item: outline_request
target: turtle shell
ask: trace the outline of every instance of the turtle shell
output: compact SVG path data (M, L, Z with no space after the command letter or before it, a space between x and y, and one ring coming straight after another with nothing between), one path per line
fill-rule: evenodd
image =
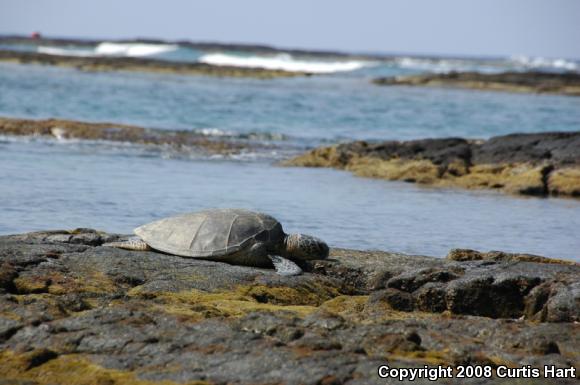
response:
M133 232L154 249L179 256L203 258L228 255L252 246L255 242L270 242L275 243L283 240L284 234L281 224L274 218L268 215L241 209L210 209L203 211L180 215L159 220L136 228Z

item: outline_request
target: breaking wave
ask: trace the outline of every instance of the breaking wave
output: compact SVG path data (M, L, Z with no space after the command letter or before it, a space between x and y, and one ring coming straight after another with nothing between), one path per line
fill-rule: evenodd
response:
M426 70L437 72L445 72L450 71L457 68L457 63L453 63L446 61L440 61L421 59L405 57L395 59L395 62L399 67L411 69Z
M473 71L482 72L500 72L508 70L524 71L529 70L568 71L578 71L580 68L580 63L564 59L549 59L541 57L531 57L519 55L504 59L491 59L487 60L481 59L440 59L405 57L401 57L394 59L394 64L401 68L419 70L440 73Z
M39 46L36 52L45 54L63 56L74 56L85 57L96 56L93 50L80 49L64 48L51 47Z
M267 69L315 73L328 73L357 70L366 67L374 65L375 63L367 61L348 60L342 61L316 61L312 60L296 59L291 54L280 54L272 56L244 56L222 53L212 53L204 55L198 59L199 62L213 65L224 66L246 67L261 68Z
M39 46L36 52L54 55L77 56L85 57L98 56L118 56L137 57L154 56L174 51L178 49L179 45L159 44L131 43L121 43L103 42L91 49L61 48Z
M129 43L118 43L102 42L95 49L96 55L115 56L129 56L136 57L157 55L177 50L179 47L178 45L160 44Z
M288 136L281 133L267 132L243 132L239 133L231 131L228 131L217 128L201 128L192 130L193 133L211 138L232 139L246 140L257 141L283 141L291 139Z
M579 68L579 63L564 59L559 58L557 59L550 59L542 57L532 57L521 55L515 55L510 58L510 61L516 65L523 67L527 69L547 69L558 70L577 71Z
M462 72L467 71L490 72L497 72L502 70L498 66L474 60L448 59L431 59L407 57L399 57L394 60L396 65L401 68L426 71L438 73L446 73L454 71Z

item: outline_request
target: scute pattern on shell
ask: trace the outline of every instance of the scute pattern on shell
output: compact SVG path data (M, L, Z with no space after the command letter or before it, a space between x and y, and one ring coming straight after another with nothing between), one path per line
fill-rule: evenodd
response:
M159 220L136 228L134 232L149 245L155 249L172 254L188 257L198 257L203 258L228 255L248 247L259 241L266 242L271 241L276 242L281 241L284 235L280 223L274 218L268 215L241 209L211 209L193 213L180 215Z

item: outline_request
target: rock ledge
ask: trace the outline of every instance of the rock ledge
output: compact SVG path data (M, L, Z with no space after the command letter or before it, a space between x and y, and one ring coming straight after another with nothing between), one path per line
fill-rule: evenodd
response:
M453 251L449 260L382 252L331 249L331 259L305 264L306 275L284 278L269 270L178 257L151 252L135 252L99 246L123 236L86 229L0 236L0 384L154 384L228 384L364 384L385 383L375 374L379 365L413 367L474 364L542 367L551 364L561 367L578 366L580 279L580 265L545 259L530 263L530 256L478 254L474 251ZM491 379L472 379L469 384L496 383ZM571 385L577 380L558 382Z
M326 167L348 170L359 176L403 181L445 187L480 188L494 189L515 194L542 196L580 197L580 132L553 132L533 134L513 134L494 137L485 141L476 141L459 138L427 139L402 142L395 141L369 142L360 141L318 148L282 163L289 166Z
M408 76L377 78L372 82L379 85L393 86L393 85L416 86L453 87L470 89L498 91L560 94L570 96L580 96L580 73L550 73L529 71L531 72L508 72L496 74L488 74L476 72L455 72L436 74L427 74Z

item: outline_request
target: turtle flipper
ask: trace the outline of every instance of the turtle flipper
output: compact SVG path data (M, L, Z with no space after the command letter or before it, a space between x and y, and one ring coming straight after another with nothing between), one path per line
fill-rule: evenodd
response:
M151 250L148 244L141 239L137 237L133 237L125 241L122 241L105 243L101 246L119 248L128 250L141 251L146 251Z
M292 261L288 259L278 256L272 255L268 255L274 266L276 271L279 275L288 276L299 275L303 272L301 268Z

